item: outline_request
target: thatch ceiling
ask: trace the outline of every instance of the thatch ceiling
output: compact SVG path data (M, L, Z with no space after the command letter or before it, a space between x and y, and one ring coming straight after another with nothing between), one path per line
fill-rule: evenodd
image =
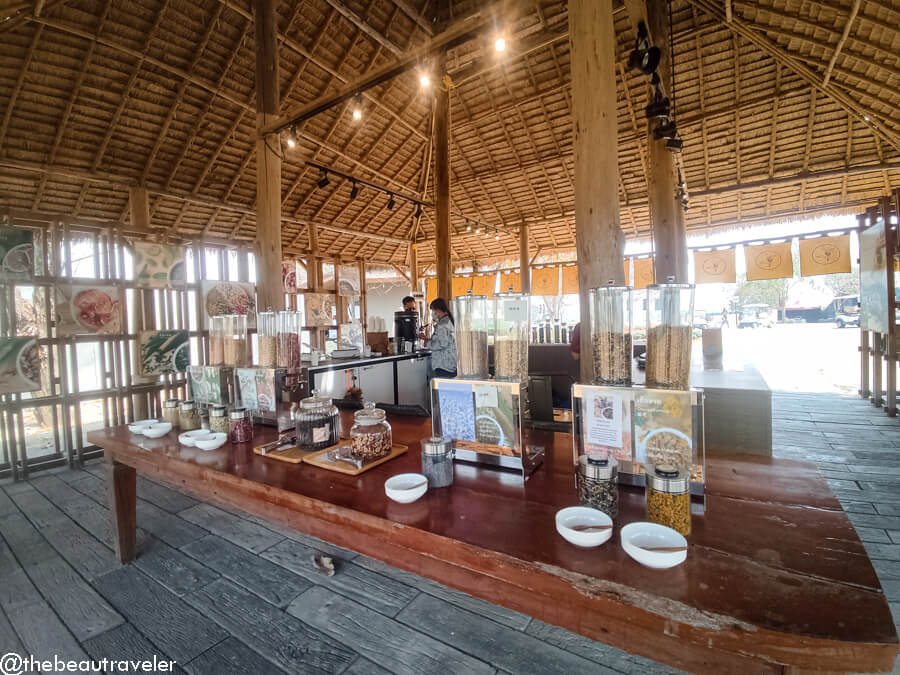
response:
M85 219L128 222L128 185L145 185L151 192L152 226L179 236L253 239L255 194L254 32L249 0L37 0L37 4L5 0L9 17L0 27L0 208ZM793 0L733 1L731 22L718 0L673 0L678 123L685 143L683 158L691 207L686 219L690 230L774 220L824 212L857 211L900 183L900 9L889 0ZM452 123L452 199L455 212L510 230L523 221L531 222L532 250L563 250L573 246L573 173L566 2L522 0L522 17L511 27L508 53L496 60L487 35L450 52ZM348 182L335 180L323 190L315 186L320 174L302 163L306 158L412 195L421 192L431 124L431 95L419 87L417 73L407 73L367 93L363 120L355 123L346 104L313 118L301 127L299 149L287 153L283 169L283 244L297 251L307 248L309 222L320 224L319 244L330 256L404 263L414 207L402 201L389 211L386 196L367 189L352 201ZM480 3L415 0L284 0L279 6L281 89L286 113L429 39L428 35ZM619 148L621 223L629 237L645 235L649 226L644 168L647 78L624 67L635 36L626 11L617 11ZM515 256L519 248L514 234L496 241L465 234L464 220L454 217L454 255L461 260ZM433 221L427 208L420 237L433 236ZM420 261L431 260L431 246L421 246Z

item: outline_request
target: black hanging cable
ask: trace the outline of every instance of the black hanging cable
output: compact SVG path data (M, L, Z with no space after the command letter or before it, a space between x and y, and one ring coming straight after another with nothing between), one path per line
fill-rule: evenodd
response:
M673 27L672 0L668 0L668 4L669 52L669 63L671 79L670 105L671 109L671 118L674 123L676 119L676 105L675 82L674 42L673 35Z

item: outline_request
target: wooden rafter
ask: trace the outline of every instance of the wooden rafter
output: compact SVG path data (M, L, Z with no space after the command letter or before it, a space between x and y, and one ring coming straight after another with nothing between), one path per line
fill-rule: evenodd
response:
M6 106L6 111L4 115L2 123L0 123L0 147L3 147L11 118L18 98L22 90L25 79L32 62L36 48L41 38L43 31L43 26L38 26L29 46L24 62L15 85Z
M346 19L369 37L394 54L399 56L404 50L386 35L376 28L365 18L359 14L342 0L325 0L328 4L342 15ZM400 10L395 7L395 12ZM390 26L390 19L387 25Z
M842 34L838 42L835 47L823 77L823 84L827 85L839 55L850 33L853 24L859 11L861 4L861 0L854 0L854 3L849 14Z

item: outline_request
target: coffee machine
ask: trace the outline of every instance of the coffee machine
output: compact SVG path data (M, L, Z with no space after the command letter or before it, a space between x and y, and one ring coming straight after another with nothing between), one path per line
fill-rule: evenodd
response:
M395 311L394 316L395 321L394 328L394 342L399 353L411 353L416 351L417 345L418 321L418 313L415 311Z

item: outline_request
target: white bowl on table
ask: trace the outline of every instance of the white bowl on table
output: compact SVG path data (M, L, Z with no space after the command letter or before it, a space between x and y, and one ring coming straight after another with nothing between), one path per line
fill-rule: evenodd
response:
M138 421L128 424L128 428L131 433L138 434L142 434L144 428L151 425L155 424L159 421L156 419L147 419Z
M428 487L428 480L423 474L413 473L405 473L393 476L385 482L385 492L388 497L394 501L399 503L406 504L414 502L424 495Z
M222 432L210 432L206 435L200 436L194 439L194 445L198 448L205 451L209 451L217 449L223 445L227 441L228 435Z
M565 508L557 512L555 520L558 533L569 542L580 547L587 548L599 546L611 538L613 529L613 522L610 516L600 510L586 507L577 506ZM597 527L606 528L596 531L580 531L574 528L580 527Z
M145 436L151 438L159 438L165 435L171 431L174 426L168 422L158 422L153 424L147 425L142 428L141 433Z
M686 560L687 554L687 541L684 536L673 529L659 524L646 522L637 522L629 524L622 528L620 535L622 547L628 555L641 564L656 569L667 569L680 564ZM650 550L661 548L676 548L685 550L670 551Z
M178 438L180 444L195 448L195 439L211 434L210 430L202 429L197 429L181 433Z

